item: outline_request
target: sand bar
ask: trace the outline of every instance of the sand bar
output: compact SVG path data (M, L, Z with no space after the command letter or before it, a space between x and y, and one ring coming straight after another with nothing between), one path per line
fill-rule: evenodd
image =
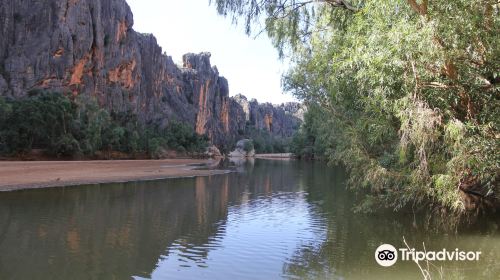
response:
M166 160L121 160L97 161L0 161L0 191L8 191L24 189L90 184L147 180L181 177L204 176L222 174L228 172L223 170L196 170L196 165L204 164L209 165L217 164L217 161L211 160L185 159L170 159Z

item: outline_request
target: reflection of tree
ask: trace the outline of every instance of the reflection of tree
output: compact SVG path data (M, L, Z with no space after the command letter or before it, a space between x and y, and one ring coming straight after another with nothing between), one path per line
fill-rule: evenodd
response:
M481 248L485 257L483 276L499 275L500 265L497 261L499 249L498 227L485 224L483 228L470 231L471 239L426 232L425 228L413 228L413 214L356 215L352 213L353 195L344 190L345 175L341 170L328 168L321 163L269 161L256 160L254 164L248 163L243 173L234 173L218 176L134 183L2 193L0 197L0 279L10 279L16 277L20 279L126 279L133 275L149 277L159 260L174 253L197 264L205 263L210 252L224 236L229 206L236 206L281 192L306 191L310 220L313 226L315 239L299 245L293 255L283 267L283 274L303 278L330 278L334 275L349 278L355 275L367 279L379 270L373 259L373 251L382 241L400 246L402 235L412 244L426 243L429 248L456 247L473 250ZM478 231L483 233L484 239L477 238ZM453 269L460 271L459 263ZM409 264L410 270L416 268Z
M11 206L9 205L1 205L0 203L0 243L1 245L7 233L7 231L11 223L12 219L12 213Z
M5 205L0 203L0 252L2 252L1 249L1 244L4 243L9 229L11 225L12 219L12 213L11 206L9 205ZM0 272L2 271L6 271L6 266L5 268L2 260L0 257ZM0 279L2 275L2 273L1 272L0 275Z
M464 275L468 275L473 279L478 270L489 277L496 275L500 272L500 263L493 264L490 260L497 260L499 249L488 244L478 244L479 235L486 235L492 231L481 227L469 231L475 234L475 241L457 236L448 239L442 231L430 232L428 227L415 225L423 225L428 216L424 215L416 216L408 212L396 213L388 212L369 215L355 214L352 210L354 203L354 195L345 189L345 175L341 169L332 169L317 163L302 167L301 185L307 186L309 204L316 206L311 208L311 219L324 221L324 225L318 226L325 230L324 235L318 235L321 239L316 242L315 246L302 246L296 249L292 257L283 267L283 274L292 278L307 279L363 279L388 278L389 274L382 275L383 271L375 262L373 253L378 246L384 243L392 244L398 247L402 246L402 236L417 247L425 242L427 248L441 249L444 247L453 250L457 247L469 250L481 250L490 256L482 264L485 269L471 270L464 272L463 264L457 262L445 265L448 272L459 271ZM413 276L417 279L422 278L418 269L412 262L396 265L401 272L401 277L408 278ZM487 239L491 242L498 239L498 229L493 229L493 235L497 238ZM398 278L395 273L392 277Z

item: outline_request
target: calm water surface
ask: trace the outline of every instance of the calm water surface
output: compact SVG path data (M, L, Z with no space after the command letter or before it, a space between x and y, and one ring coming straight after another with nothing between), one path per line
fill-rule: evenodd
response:
M374 259L374 251L380 244L389 243L401 248L403 235L410 244L421 248L424 241L427 250L456 249L482 251L482 259L477 262L435 262L445 279L500 279L500 236L497 222L486 223L474 230L461 231L457 234L446 234L429 231L410 213L367 215L353 214L353 195L345 190L345 173L340 169L331 168L319 163L256 160L240 166L237 172L219 176L23 191L0 194L0 279L281 279L422 279L415 262L399 262L389 269L378 266ZM434 279L440 279L436 268Z

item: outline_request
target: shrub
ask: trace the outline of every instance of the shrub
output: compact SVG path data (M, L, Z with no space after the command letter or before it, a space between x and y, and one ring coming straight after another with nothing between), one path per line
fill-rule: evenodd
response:
M151 155L157 156L162 149L172 149L183 152L203 152L208 144L208 140L206 136L197 135L192 127L181 122L173 121L164 127L153 124L141 124L133 112L109 112L99 107L94 99L83 96L71 100L63 94L31 91L26 98L8 101L0 97L0 154L17 154L27 152L34 148L46 149L50 153L57 156L70 156L82 153L86 155L93 155L98 151L118 151L127 153L146 152Z
M252 141L251 140L249 141L245 141L243 149L246 153L249 153L253 151L254 150L254 146Z
M77 155L81 153L80 145L78 141L70 134L61 137L54 145L51 149L51 153L57 156L57 157L62 156L72 156Z

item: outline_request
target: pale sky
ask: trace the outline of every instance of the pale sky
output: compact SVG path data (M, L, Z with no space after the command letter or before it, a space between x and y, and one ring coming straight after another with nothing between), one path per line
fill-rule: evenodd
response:
M235 26L230 19L218 15L214 6L209 6L209 0L127 0L134 15L134 29L139 32L154 34L164 52L171 56L176 63L181 64L182 55L189 52L197 53L206 51L212 54L211 59L212 65L216 65L220 74L228 79L231 97L241 92L250 99L255 98L260 102L279 103L296 100L289 94L283 94L280 83L282 74L286 69L286 65L278 59L278 54L272 45L270 40L264 33L256 39L246 36L242 24Z

